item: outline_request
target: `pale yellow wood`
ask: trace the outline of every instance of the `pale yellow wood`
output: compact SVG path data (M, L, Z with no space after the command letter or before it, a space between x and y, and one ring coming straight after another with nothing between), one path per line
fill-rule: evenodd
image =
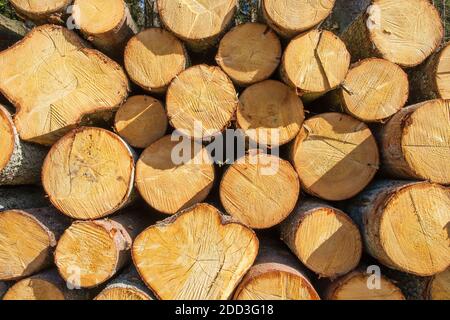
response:
M132 146L138 148L146 148L164 136L168 127L168 119L163 104L158 100L149 96L140 95L131 97L120 107L115 116L115 130L124 140Z
M258 251L258 239L252 230L221 215L218 210L208 204L201 204L147 229L138 236L133 245L132 253L134 264L144 281L160 299L185 300L224 300L230 298L239 282L254 262Z
M242 129L249 138L258 143L274 146L284 145L294 139L299 132L305 118L304 114L303 103L292 88L280 82L272 80L267 80L248 87L241 95L237 111L237 126Z
M440 54L437 66L436 73L436 81L437 89L439 94L442 99L450 99L450 44L447 44Z
M123 301L132 300L151 300L149 296L143 292L135 289L129 288L114 287L112 288L103 290L100 294L96 296L95 300Z
M71 4L73 0L11 0L9 1L16 11L20 16L31 20L36 23L53 22L52 18L56 19L62 15L69 12L65 12L66 8Z
M447 270L434 276L429 286L430 293L430 299L435 300L450 300L450 268L447 269Z
M2 300L39 300L37 301L46 300L65 300L63 292L54 284L49 281L42 279L38 279L28 278L18 282L10 288L4 296Z
M0 154L0 171L7 166L13 153L15 144L14 125L12 121L8 111L4 107L0 105L0 150L3 150Z

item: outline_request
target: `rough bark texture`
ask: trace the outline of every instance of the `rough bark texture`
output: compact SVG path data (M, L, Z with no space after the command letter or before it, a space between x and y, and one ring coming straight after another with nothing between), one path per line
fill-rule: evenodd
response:
M407 300L427 300L430 298L429 293L429 285L432 277L420 277L391 269L385 268L383 272L386 276L393 280L397 286L401 289Z
M338 34L340 34L345 31L348 27L361 13L365 11L370 4L371 0L336 0L334 8L332 13L326 21L324 22L323 27L332 31Z
M18 187L16 186L14 187L0 187L0 211L8 210L13 209L25 209L45 207L49 205L49 201L46 199L45 194L42 188L31 186L22 186Z
M19 21L10 19L0 14L0 50L3 50L7 48L24 37L28 30L24 23Z

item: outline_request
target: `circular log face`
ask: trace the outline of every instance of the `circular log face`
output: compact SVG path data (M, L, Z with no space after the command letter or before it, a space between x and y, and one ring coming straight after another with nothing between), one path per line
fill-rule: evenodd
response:
M300 188L297 174L290 164L286 161L274 156L262 154L252 153L240 159L229 168L224 175L220 184L220 199L226 211L232 216L252 228L259 229L263 229L272 227L280 223L292 212L298 199Z
M371 39L383 58L405 67L412 67L421 64L427 57L433 53L440 44L444 35L443 26L439 14L435 7L427 0L374 0L368 10L368 15L367 22Z
M119 109L115 117L115 129L122 138L132 146L138 148L145 148L164 136L167 130L168 124L168 119L164 107L160 101L148 96L133 96L126 101Z
M403 155L410 168L419 177L439 183L447 184L450 183L450 166L448 165L450 157L450 101L438 100L435 100L425 103L415 110L407 119L404 126L401 140ZM430 122L430 114L433 118Z
M348 199L354 196L364 189L373 178L379 167L379 156L377 144L369 128L363 123L347 115L336 113L326 113L306 120L304 125L291 150L291 158L306 192L327 200L336 201Z
M336 209L325 207L321 207L307 212L305 216L299 223L295 236L295 243L296 253L300 260L311 270L323 277L334 277L345 274L355 268L359 263L362 252L362 243L361 236L357 227L347 215Z
M0 171L4 169L8 164L11 158L13 151L14 151L15 141L13 122L9 113L4 107L0 105L0 151L1 149L0 156Z
M302 34L292 40L284 52L282 64L282 75L285 82L298 90L299 94L305 93L322 94L327 92L337 87L345 79L350 65L350 55L345 45L339 38L329 31L312 30L312 31Z
M343 103L345 108L348 113L362 121L373 122L381 121L391 116L400 110L405 104L408 98L409 90L409 85L406 73L398 66L386 60L380 59L365 59L350 70L344 82L342 92Z
M116 301L137 300L153 300L149 296L140 290L133 288L126 287L126 286L122 287L118 286L119 287L114 287L105 289L93 300L111 300Z
M280 41L277 36L268 26L257 23L247 23L236 27L226 34L220 43L216 60L218 64L236 84L244 86L259 82L268 78L272 75L280 63L282 52Z
M442 51L440 54L436 72L436 83L438 91L440 97L444 99L450 99L450 44L448 44Z
M447 269L447 270L441 273L440 273L433 277L430 283L429 290L430 299L435 300L450 300L450 268Z
M160 17L164 25L171 31L179 37L185 40L202 40L217 36L224 31L226 27L233 19L236 8L237 0L184 0L180 1L166 0L157 0Z
M334 6L335 0L323 0L319 1L299 0L289 0L285 1L275 0L263 0L262 5L263 14L270 24L284 36L291 37L309 29L315 26L325 19L331 12Z
M122 139L113 133L103 129L86 127L71 131L53 146L46 158L43 165L42 180L44 188L52 204L62 212L70 217L78 219L94 219L106 216L113 213L122 207L128 200L133 187L134 173L134 162L132 152Z
M173 214L178 212L204 200L207 196L213 185L215 173L213 163L206 149L200 144L187 141L180 142L171 140L171 136L166 136L153 144L143 152L137 164L136 171L136 185L141 195L148 204L155 209L163 213L169 214Z
M240 128L244 130L246 135L256 142L267 145L276 146L285 144L295 138L299 131L304 120L304 115L303 104L300 99L296 94L294 90L280 82L271 80L268 80L251 86L244 91L240 97L240 101L237 112L237 123Z
M387 196L380 208L382 216L379 222L379 241L386 255L392 262L395 268L421 276L429 276L443 271L449 266L450 248L448 236L448 230L450 218L450 190L445 187L428 183L416 183L405 187Z
M45 14L56 12L68 5L73 1L70 0L10 0L11 3L17 10L36 15Z
M0 212L0 280L9 280L30 275L40 270L49 257L51 248L56 245L55 240L51 238L48 231L36 219L22 211L13 210Z
M220 133L229 125L236 110L238 104L236 91L231 81L225 73L218 67L213 67L205 65L198 65L188 69L175 78L169 87L167 94L166 105L170 123L178 130L185 135L199 139L205 139L211 137Z
M182 43L170 33L161 28L149 28L130 39L126 47L124 58L125 67L132 81L141 87L152 92L160 93L164 92L171 81L180 73L185 70L188 60Z
M84 288L89 288L94 287L106 281L114 275L118 259L118 249L115 242L114 234L94 222L76 222L64 232L59 241L55 251L55 263L58 268L60 274L66 281ZM118 230L112 230L119 232Z
M226 221L214 207L204 204L200 204L191 209L147 229L138 236L134 242L132 251L133 261L140 275L144 281L161 300L222 300L229 299L239 282L254 262L258 251L258 241L254 232L242 225L234 222Z
M327 300L406 300L400 289L385 277L381 277L380 282L380 288L370 289L369 290L368 283L372 283L368 275L362 272L355 271L339 279L335 281L337 282L330 285L334 288L328 294Z
M42 279L28 278L18 282L9 289L3 298L3 300L65 300L64 295L59 288L52 283L48 281Z
M117 28L122 24L125 13L125 4L123 0L75 0L75 9L76 14L74 15L76 23L78 24L83 32L94 35L105 33Z

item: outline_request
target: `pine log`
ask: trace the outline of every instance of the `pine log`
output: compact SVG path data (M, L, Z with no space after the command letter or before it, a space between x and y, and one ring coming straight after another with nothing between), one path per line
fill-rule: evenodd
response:
M311 101L336 88L344 81L350 66L350 55L344 43L335 35L329 31L312 30L312 31L302 34L290 41L284 53L280 69L281 77L285 83L297 90L297 93L307 102Z
M382 275L380 279L380 288L369 288L369 282L371 285L371 275L361 270L356 270L330 283L325 292L324 297L327 300L406 300L400 289L391 281Z
M12 187L0 187L0 211L15 209L23 210L24 209L47 207L49 203L42 188L35 186L16 186Z
M201 144L189 141L180 142L177 140L172 140L171 136L166 136L154 143L143 152L136 166L136 186L144 200L154 209L165 214L174 214L206 199L213 186L215 175L213 162L207 150ZM173 155L178 155L183 152L182 158L176 159Z
M358 119L365 122L382 122L396 113L405 105L409 94L407 74L397 65L386 60L375 58L370 58L361 61L352 66L343 83L339 88L325 96L322 103L326 103L331 108L337 110L341 110Z
M227 33L223 38L220 43L216 59L217 64L224 70L234 83L240 86L247 86L268 79L276 70L280 62L282 54L282 50L280 41L275 33L267 25L256 23L246 23L237 26Z
M383 169L390 175L394 177L410 179L427 180L438 183L445 184L450 184L450 168L448 164L450 156L450 100L432 100L404 108L398 113L383 127L379 133L380 147L382 151Z
M154 300L153 294L149 290L142 281L133 265L122 272L123 273L113 280L96 296L94 300L115 300L119 301L128 300Z
M217 43L220 37L232 23L236 10L237 0L204 0L201 2L189 0L185 1L177 0L157 0L158 11L162 24L170 31L185 42L192 51L202 51L212 47Z
M303 104L300 98L296 95L295 91L286 85L280 82L272 80L267 80L248 87L240 96L240 101L237 111L237 126L242 129L247 137L259 144L274 146L278 146L286 144L295 138L299 132L305 118Z
M386 180L382 180L374 183L352 201L347 210L359 227L363 236L367 252L383 264L390 268L420 276L430 276L444 271L449 266L450 248L448 235L450 218L450 190L442 186L426 182L413 182Z
M440 98L445 99L450 99L450 43L447 43L443 48L434 54L422 65L411 72L411 92L412 96L411 99L416 102Z
M207 139L219 134L230 125L238 104L237 94L231 80L228 77L219 67L203 65L196 65L183 72L173 80L168 90L166 100L166 106L169 120L173 127L183 134L196 139Z
M55 269L52 269L22 280L11 286L4 296L2 300L89 300L92 295L89 291L83 290L75 290L69 289L67 285L59 275Z
M25 20L29 20L37 24L53 23L60 24L64 22L65 18L68 14L67 10L69 5L74 1L72 0L10 0L9 2L13 7L18 15Z
M299 197L300 187L298 177L293 167L286 161L276 156L260 153L256 153L251 150L248 155L238 160L230 166L223 176L220 186L220 200L226 211L229 214L251 228L258 229L266 229L275 226L284 220L292 212Z
M191 208L148 228L137 237L133 245L132 254L134 263L141 277L158 298L165 300L220 300L229 299L242 278L252 265L258 253L258 239L253 231L223 215L215 208L206 204L200 204Z
M23 140L50 145L74 127L80 124L98 123L112 118L113 113L126 97L128 88L128 80L120 66L99 52L85 47L85 43L73 32L61 27L50 25L45 25L34 29L21 41L14 46L0 53L0 90L3 94L17 109L14 121L18 132Z
M70 224L69 219L61 215L54 208L40 208L38 209L16 210L11 210L0 212L0 280L13 280L29 276L44 269L53 263L53 250L56 245L59 238L63 232Z
M49 199L56 208L68 216L77 219L97 219L112 214L128 204L133 198L133 188L135 171L134 164L134 152L120 137L111 132L104 129L89 127L81 127L70 132L54 145L45 159L42 171L42 182Z
M325 277L334 278L345 274L357 267L361 258L362 250L362 240L359 230L350 217L340 210L320 201L311 199L312 200L301 201L292 214L280 225L281 233L281 238L306 267L313 271L321 277Z
M97 48L112 57L117 58L121 58L126 44L131 37L138 32L138 28L130 13L128 6L123 0L75 0L74 5L74 11L73 16L75 25L79 28L82 34Z
M23 38L29 30L28 29L23 22L7 18L6 16L0 14L0 50L4 50L15 43Z
M437 10L429 0L373 0L367 11L360 15L346 30L342 35L342 39L346 43L354 62L365 58L374 57L383 58L406 68L413 67L419 65L437 49L441 43L444 33L443 25Z
M299 176L304 190L310 194L326 200L335 201L346 200L358 194L368 185L377 172L379 165L379 156L377 144L369 128L363 123L347 115L338 113L326 113L308 119L291 147L290 158Z
M41 146L25 142L21 140L12 119L10 112L7 108L0 104L0 149L2 152L0 155L0 185L40 184L40 179L41 167L48 150Z
M319 296L308 278L304 269L293 255L285 248L281 242L262 237L261 241L259 253L255 262L243 279L234 294L234 300L320 300Z
M262 0L261 7L262 16L269 26L275 30L281 36L287 38L291 38L301 33L313 28L318 25L328 17L332 12L335 0L307 1L289 0L285 1L275 0Z
M447 268L447 270L434 276L431 280L430 284L429 285L429 299L434 300L450 300L450 268Z
M164 136L168 127L168 119L163 104L158 100L149 96L141 95L131 97L120 107L115 116L115 131L128 143L132 146L138 148L146 148Z
M85 221L75 221L62 235L57 245L55 252L55 263L61 276L69 283L76 287L89 288L95 287L109 280L130 262L130 252L132 243L136 236L146 227L151 223L147 216L142 211L128 211L108 219Z
M144 89L151 92L160 94L165 92L173 79L188 67L189 63L189 58L182 42L166 30L159 28L151 28L143 31L131 38L125 49L124 62L126 70L132 81Z

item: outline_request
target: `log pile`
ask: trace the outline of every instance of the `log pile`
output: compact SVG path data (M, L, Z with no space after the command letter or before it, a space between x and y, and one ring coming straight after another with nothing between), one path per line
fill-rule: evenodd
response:
M25 22L0 19L0 87L0 300L215 300L322 300L450 300L450 45L443 43L443 26L436 9L428 0L294 1L263 0L244 12L237 0L149 1L140 13L149 28L138 28L124 0L11 0L11 5Z

